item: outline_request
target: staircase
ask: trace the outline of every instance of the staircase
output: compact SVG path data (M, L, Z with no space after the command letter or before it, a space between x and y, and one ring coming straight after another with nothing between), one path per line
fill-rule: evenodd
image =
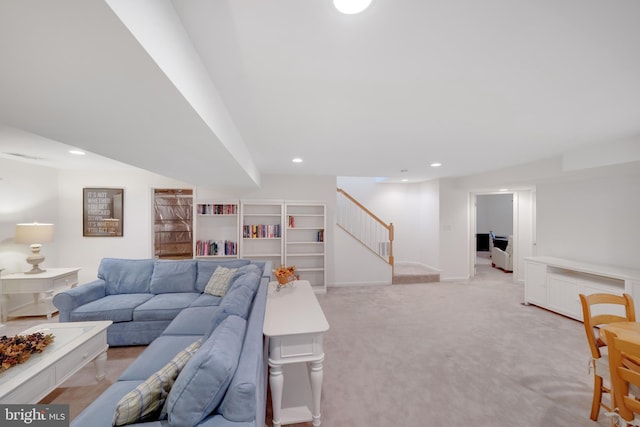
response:
M393 250L394 228L392 223L386 224L354 198L342 189L338 188L337 207L337 225L385 262L391 265L392 279L392 284L406 284L440 282L440 272L415 263L394 263Z

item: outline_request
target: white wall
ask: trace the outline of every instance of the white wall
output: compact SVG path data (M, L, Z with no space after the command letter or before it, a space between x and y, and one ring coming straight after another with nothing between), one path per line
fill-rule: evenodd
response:
M507 236L513 234L513 196L510 192L509 194L492 194L478 195L476 200L477 204L477 218L476 227L477 233L487 234L492 230L497 236Z
M608 265L640 269L640 227L637 223L640 219L640 161L629 165L613 166L583 171L552 182L539 183L537 187L537 247L538 255L548 255Z
M56 226L57 239L61 250L57 267L80 267L79 278L81 284L95 279L100 260L105 257L142 259L153 257L152 236L153 188L192 188L189 184L174 180L156 174L132 167L116 171L60 171L57 191L59 204L59 220ZM123 224L124 228L122 237L83 237L82 196L84 187L112 187L124 189L124 215Z
M22 222L32 222L51 223L55 225L53 242L44 244L40 253L46 257L42 267L58 265L61 239L61 231L59 227L58 200L58 171L50 168L35 166L26 163L0 158L0 267L5 269L4 274L26 271L32 267L26 263L26 258L31 252L28 245L14 243L15 225Z

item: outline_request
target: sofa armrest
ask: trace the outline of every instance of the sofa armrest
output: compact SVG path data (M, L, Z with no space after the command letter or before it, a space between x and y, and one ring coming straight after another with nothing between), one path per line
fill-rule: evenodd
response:
M61 322L68 322L70 313L78 307L106 296L106 286L105 281L101 279L97 279L97 280L63 291L55 295L53 299L53 304L60 311L59 320Z

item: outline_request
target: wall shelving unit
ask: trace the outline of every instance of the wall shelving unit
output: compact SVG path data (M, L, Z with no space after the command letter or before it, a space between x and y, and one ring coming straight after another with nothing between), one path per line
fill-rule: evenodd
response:
M285 241L285 265L296 265L296 274L303 280L308 280L315 292L326 293L325 259L326 255L325 247L326 209L324 204L313 202L286 201L285 206L285 224L286 228Z
M194 215L196 219L195 230L196 236L194 246L194 252L195 258L201 259L212 258L238 258L239 250L239 204L236 200L231 202L204 202L195 204L195 211Z
M241 201L241 215L242 219L240 252L241 258L246 258L263 261L271 261L274 268L284 263L283 252L283 205L282 201L274 201L264 200L262 201Z

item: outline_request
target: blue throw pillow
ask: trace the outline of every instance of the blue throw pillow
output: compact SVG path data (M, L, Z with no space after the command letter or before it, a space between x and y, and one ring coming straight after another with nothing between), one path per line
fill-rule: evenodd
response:
M236 316L228 316L213 332L182 370L171 389L167 399L167 410L169 425L179 427L192 426L197 424L213 412L220 403L235 373L239 359L246 329L246 320Z

